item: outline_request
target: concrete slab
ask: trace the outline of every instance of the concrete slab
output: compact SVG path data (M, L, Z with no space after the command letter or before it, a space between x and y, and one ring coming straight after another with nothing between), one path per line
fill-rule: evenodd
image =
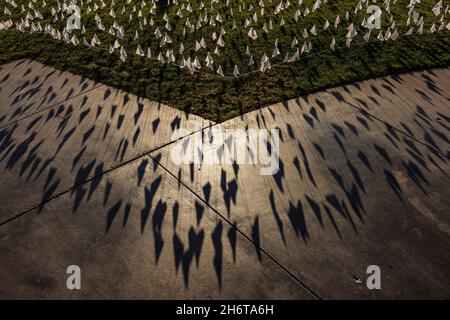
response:
M147 101L103 85L82 90L64 99L54 104L45 95L21 93L18 100L36 99L37 107L5 109L0 127L0 239L1 297L10 298L320 298L449 298L450 280L447 275L450 265L450 227L448 186L450 177L448 135L450 128L449 88L450 68L379 79L325 91L271 106L212 127L210 122L165 106ZM274 176L261 176L261 164L217 165L175 164L170 157L176 145L187 151L196 134L208 136L212 129L246 129L280 129L280 170ZM1 106L14 104L16 88L31 85L42 66L32 64L32 69L24 62L16 66L9 64L0 68ZM83 271L83 291L67 291L65 270L69 264L79 264ZM369 264L381 266L382 290L368 290L365 284ZM229 145L214 140L199 153L226 151ZM177 128L191 139L185 144L174 142ZM23 74L24 83L2 74Z
M450 294L450 280L447 274L450 266L450 218L448 211L450 200L448 189L450 172L449 159L443 154L375 118L345 103L338 103L333 95L324 92L293 100L256 111L213 127L221 130L251 128L279 128L281 137L280 148L280 170L275 176L260 176L261 165L177 165L170 159L175 145L170 145L151 154L160 163L237 227L275 257L292 273L323 298L448 298ZM366 270L369 265L380 265L383 277L382 290L368 290L365 284L367 277ZM409 109L380 98L386 111L397 109L397 117L412 127ZM227 149L229 145L214 141L202 147L201 154ZM398 86L396 93L400 100L412 97L408 91L410 83L404 81L405 88ZM432 111L448 112L450 101ZM191 137L184 147L187 151L195 136ZM446 125L450 125L449 119L442 117ZM345 88L333 89L344 94ZM404 111L405 117L400 118L400 108ZM441 151L449 146L441 143ZM208 137L209 128L202 133Z
M51 106L0 129L0 167L2 171L0 224L42 202L47 201L59 193L145 153L171 142L173 130L179 128L189 132L197 128L209 126L209 121L154 102L148 101L107 86L102 85L54 105L43 102L42 106ZM78 80L74 78L72 85L78 87ZM4 74L0 70L0 79ZM26 67L33 69L34 65Z
M179 185L175 179L149 158L145 156L53 200L40 210L36 209L0 228L0 299L131 299L280 299L310 299L314 297L276 264L265 256L259 261L254 246L206 206L194 195L185 188ZM81 269L81 290L68 290L66 285L67 277L66 270L69 265L78 265ZM86 192L89 196L80 201L78 195ZM75 203L79 201L76 212L71 211Z
M67 72L63 72L34 61L24 59L8 63L0 66L0 128L47 108L88 91L100 85L95 82Z
M450 117L450 70L446 68L410 73L377 79L373 79L338 88L327 90L339 104L345 104L364 110L414 138L435 148L448 157L450 157L450 139L448 121ZM311 99L320 99L324 93L313 95Z

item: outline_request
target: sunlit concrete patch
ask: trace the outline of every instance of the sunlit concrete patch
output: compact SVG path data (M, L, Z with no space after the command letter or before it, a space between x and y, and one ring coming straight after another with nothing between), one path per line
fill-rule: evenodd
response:
M450 225L448 188L450 181L449 159L436 149L420 142L362 111L338 101L327 91L268 107L212 127L223 130L241 128L280 129L279 172L272 176L260 176L261 165L242 164L238 165L175 164L171 157L173 144L150 154L165 168L268 252L319 295L325 298L449 298L450 284L447 274L450 264L450 259L447 253L450 248L449 235L446 231ZM368 290L365 284L367 266L380 265L382 274L382 290ZM204 146L219 151L230 146L211 143ZM405 109L403 120L409 126L414 120ZM403 90L398 87L399 100ZM445 107L433 111L445 112ZM440 149L447 148L445 140ZM391 109L403 107L393 104ZM212 129L204 129L204 136ZM388 99L382 103L388 108ZM443 119L450 126L450 121Z
M137 298L142 299L212 299L216 298L239 299L310 299L315 297L265 255L260 260L253 245L209 208L161 167L145 156L57 198L44 206L8 223L0 228L0 298L5 299L19 298L96 299ZM78 265L81 269L81 290L68 290L66 284L67 277L66 270L69 265ZM82 199L78 194L87 194Z
M107 86L101 85L94 89L54 105L49 108L0 129L0 151L1 193L0 222L3 222L42 202L47 201L60 192L71 188L89 179L170 142L174 130L183 129L188 133L208 126L210 122L199 117L188 114L161 104L149 101ZM4 104L1 109L7 108Z
M24 59L0 65L0 127L23 118L55 104L59 103L95 88L99 84L94 81L86 79L68 72L63 72L37 62L28 59Z
M384 121L388 124L424 143L428 144L450 158L450 124L450 68L444 68L408 73L364 81L341 87L326 90L337 103L359 108ZM316 95L312 95L311 100L316 99ZM320 93L317 95L323 97L325 93Z

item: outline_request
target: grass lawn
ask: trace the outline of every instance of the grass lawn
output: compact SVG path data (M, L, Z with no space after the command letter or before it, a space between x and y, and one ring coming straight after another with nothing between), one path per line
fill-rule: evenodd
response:
M389 14L380 0L376 2L382 9L381 31L384 36L395 21L392 31L397 30L400 36L395 40L381 41L377 38L379 31L374 29L367 44L363 38L368 30L360 25L368 16L365 2L359 11L355 13L356 0L321 1L319 9L313 11L314 0L283 2L285 8L274 14L275 9L281 2L276 0L222 1L179 0L165 9L152 10L152 1L130 0L104 0L105 7L100 0L77 1L81 9L81 22L85 30L73 30L70 37L74 35L81 42L76 46L40 32L30 33L30 26L25 26L25 32L18 31L16 25L7 30L0 31L0 63L22 58L32 58L57 68L78 74L216 121L223 121L247 112L319 89L351 82L362 79L428 67L446 66L450 64L450 31L446 26L438 32L430 32L433 23L437 28L450 24L450 13L443 14L450 1L443 1L444 7L437 16L431 11L437 0L423 0L413 8L423 20L423 35L418 34L419 26L411 19L407 26L409 0L391 1ZM0 22L21 23L29 13L29 24L39 22L43 29L48 24L62 33L69 15L62 11L56 14L58 22L52 14L52 8L57 11L57 1L47 0L45 7L42 0L15 0L16 8L9 1L0 0ZM159 52L166 58L167 50L173 50L178 65L183 58L197 58L203 67L192 74L186 68L157 61ZM117 38L117 28L112 28L114 21L124 29L124 37L117 40L127 53L126 62L120 61L119 48L110 54L107 49ZM292 57L305 43L312 45L312 51L302 53L296 62L283 63L285 56ZM264 52L270 59L273 68L262 73L258 69ZM357 32L350 49L346 47L346 35L352 22ZM162 46L155 34L157 28L172 41ZM93 48L83 45L83 37L90 43L95 34L101 43ZM147 48L151 48L151 59L135 54L138 44L147 55ZM208 51L214 59L212 71L204 64ZM223 46L218 45L218 39L213 40L212 33L219 35L223 29ZM251 27L257 32L258 37L254 40L247 36ZM195 46L203 37L205 46L197 51ZM98 30L95 17L100 19L105 31ZM329 50L333 37L336 41L336 51ZM276 41L280 54L272 57ZM238 66L240 76L233 77L234 66ZM43 19L32 18L37 8ZM336 29L333 25L338 14L341 21ZM220 65L225 77L215 72ZM248 66L251 54L256 64ZM298 9L301 14L297 22L294 17ZM195 28L200 16L203 18L199 28ZM88 7L94 9L94 2L99 8L88 13ZM413 35L404 35L413 26ZM315 24L317 36L310 32ZM188 18L193 28L185 27ZM326 19L331 25L324 30ZM292 44L294 37L299 41L297 45ZM180 54L181 43L185 50ZM220 54L214 54L217 46ZM115 17L110 15L113 7ZM306 7L310 12L305 17ZM305 28L309 37L304 37Z

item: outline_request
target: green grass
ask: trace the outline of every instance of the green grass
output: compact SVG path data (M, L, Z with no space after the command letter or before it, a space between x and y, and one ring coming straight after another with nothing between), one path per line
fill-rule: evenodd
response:
M161 13L154 15L149 14L148 5L142 10L144 15L154 20L155 27L146 26L143 31L139 31L139 40L134 42L133 37L139 26L137 21L128 22L128 15L135 4L140 4L140 0L134 0L127 7L127 16L119 16L122 7L127 1L115 0L116 22L125 27L126 35L122 43L129 54L126 63L121 62L117 51L110 55L105 48L116 38L106 32L98 32L94 22L95 13L82 13L82 21L88 31L83 36L79 30L73 32L80 41L85 36L89 42L95 32L103 44L98 48L86 48L81 44L76 47L40 33L21 33L14 28L0 33L0 63L22 58L31 58L60 69L69 71L125 90L216 121L223 121L250 111L320 89L352 82L358 80L423 68L445 66L450 64L450 31L445 29L439 33L429 34L430 26L438 20L430 11L436 1L423 0L416 10L425 17L424 35L403 36L407 29L405 8L409 1L400 0L390 6L401 36L395 41L379 42L373 34L368 44L364 43L362 37L366 31L359 26L366 16L363 10L353 16L355 1L341 0L332 2L296 22L292 18L298 6L297 1L293 0L290 7L278 15L271 13L279 1L264 1L266 14L265 19L258 16L258 21L254 24L259 36L255 42L247 37L248 28L231 31L232 21L224 1L213 4L214 16L218 10L224 21L223 25L227 33L224 37L226 45L220 57L214 54L214 67L221 65L227 77L223 78L205 67L193 74L174 65L163 64L134 54L138 43L145 49L151 47L153 56L157 56L159 43L153 33L157 25L164 32L164 24ZM169 33L173 43L168 46L177 52L182 40L185 47L185 57L197 55L203 65L207 51L212 53L216 45L210 40L212 31L220 32L221 26L205 26L183 38L182 30L186 16L195 24L199 13L197 6L200 1L192 0L193 12L184 11L182 19L174 17L178 9L174 6L167 8L173 30ZM291 41L294 36L298 38L300 49L303 42L302 34L304 28L309 30L315 23L319 31L316 37L309 37L314 49L308 54L303 54L298 62L281 64L286 51L292 56ZM271 59L272 69L263 74L257 71L261 55L265 52L271 56L277 38L281 55ZM28 6L29 1L17 0L18 8L7 7L13 12L11 17L3 14L4 0L0 0L0 22L9 19L20 21L27 13L20 13L20 5ZM345 37L349 23L354 22L359 34L353 39L351 51L345 47ZM234 9L234 18L238 26L254 13L238 12L238 0L230 0L230 4ZM114 20L108 15L110 1L104 1L109 5L97 12L107 30ZM39 8L41 0L35 3L44 17L42 26L51 21L50 8L56 1L49 0L45 9ZM338 13L343 20L337 31L331 26L326 32L321 29L326 18L332 23ZM195 53L194 42L203 36L208 42L208 48ZM262 31L262 24L273 18L274 30L265 35ZM251 67L247 66L248 58L245 53L247 45L252 50L256 64ZM383 12L383 33L389 25L389 13ZM332 37L336 38L338 49L333 53L329 48ZM236 78L230 76L236 63L242 75ZM310 10L314 1L305 1L300 8L302 13L306 5ZM62 31L64 23L60 21L51 25ZM351 13L349 22L343 19L347 10ZM277 26L282 17L286 22L284 27ZM250 1L259 13L258 1ZM450 14L443 20L449 22ZM210 2L205 0L208 9Z

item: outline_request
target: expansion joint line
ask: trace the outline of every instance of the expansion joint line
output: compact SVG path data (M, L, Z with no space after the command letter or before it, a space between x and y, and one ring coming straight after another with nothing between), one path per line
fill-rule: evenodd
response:
M88 183L122 167L140 159L171 144L197 133L202 131L212 126L213 125L209 125L201 129L194 131L189 134L164 144L148 151L146 151L130 159L116 165L95 175L68 188L37 204L33 205L19 213L16 214L12 217L4 221L0 222L0 227L1 227L18 218L19 218L36 209L44 206L50 202L57 199L66 194L75 190L83 185Z
M44 112L48 110L53 108L58 105L66 102L76 98L80 96L98 88L102 86L102 84L98 84L98 85L92 88L79 93L71 97L69 97L61 101L59 101L33 113L18 119L12 121L8 123L1 126L0 125L0 129L3 129L12 125Z
M344 103L351 107L356 109L370 117L378 121L395 130L401 134L428 148L432 150L433 152L442 156L450 160L450 156L449 156L437 149L433 146L425 142L424 142L408 133L392 125L388 122L372 114L366 110L358 106L352 104L346 101L344 101Z
M273 256L255 242L228 219L212 206L196 192L180 179L169 170L163 165L155 159L149 154L148 156L158 165L166 171L170 175L175 179L196 197L200 200L210 209L234 229L247 240L251 243L284 271L303 287L310 294L317 299L322 300L322 298L316 293L307 285L301 280L296 276L286 267Z

